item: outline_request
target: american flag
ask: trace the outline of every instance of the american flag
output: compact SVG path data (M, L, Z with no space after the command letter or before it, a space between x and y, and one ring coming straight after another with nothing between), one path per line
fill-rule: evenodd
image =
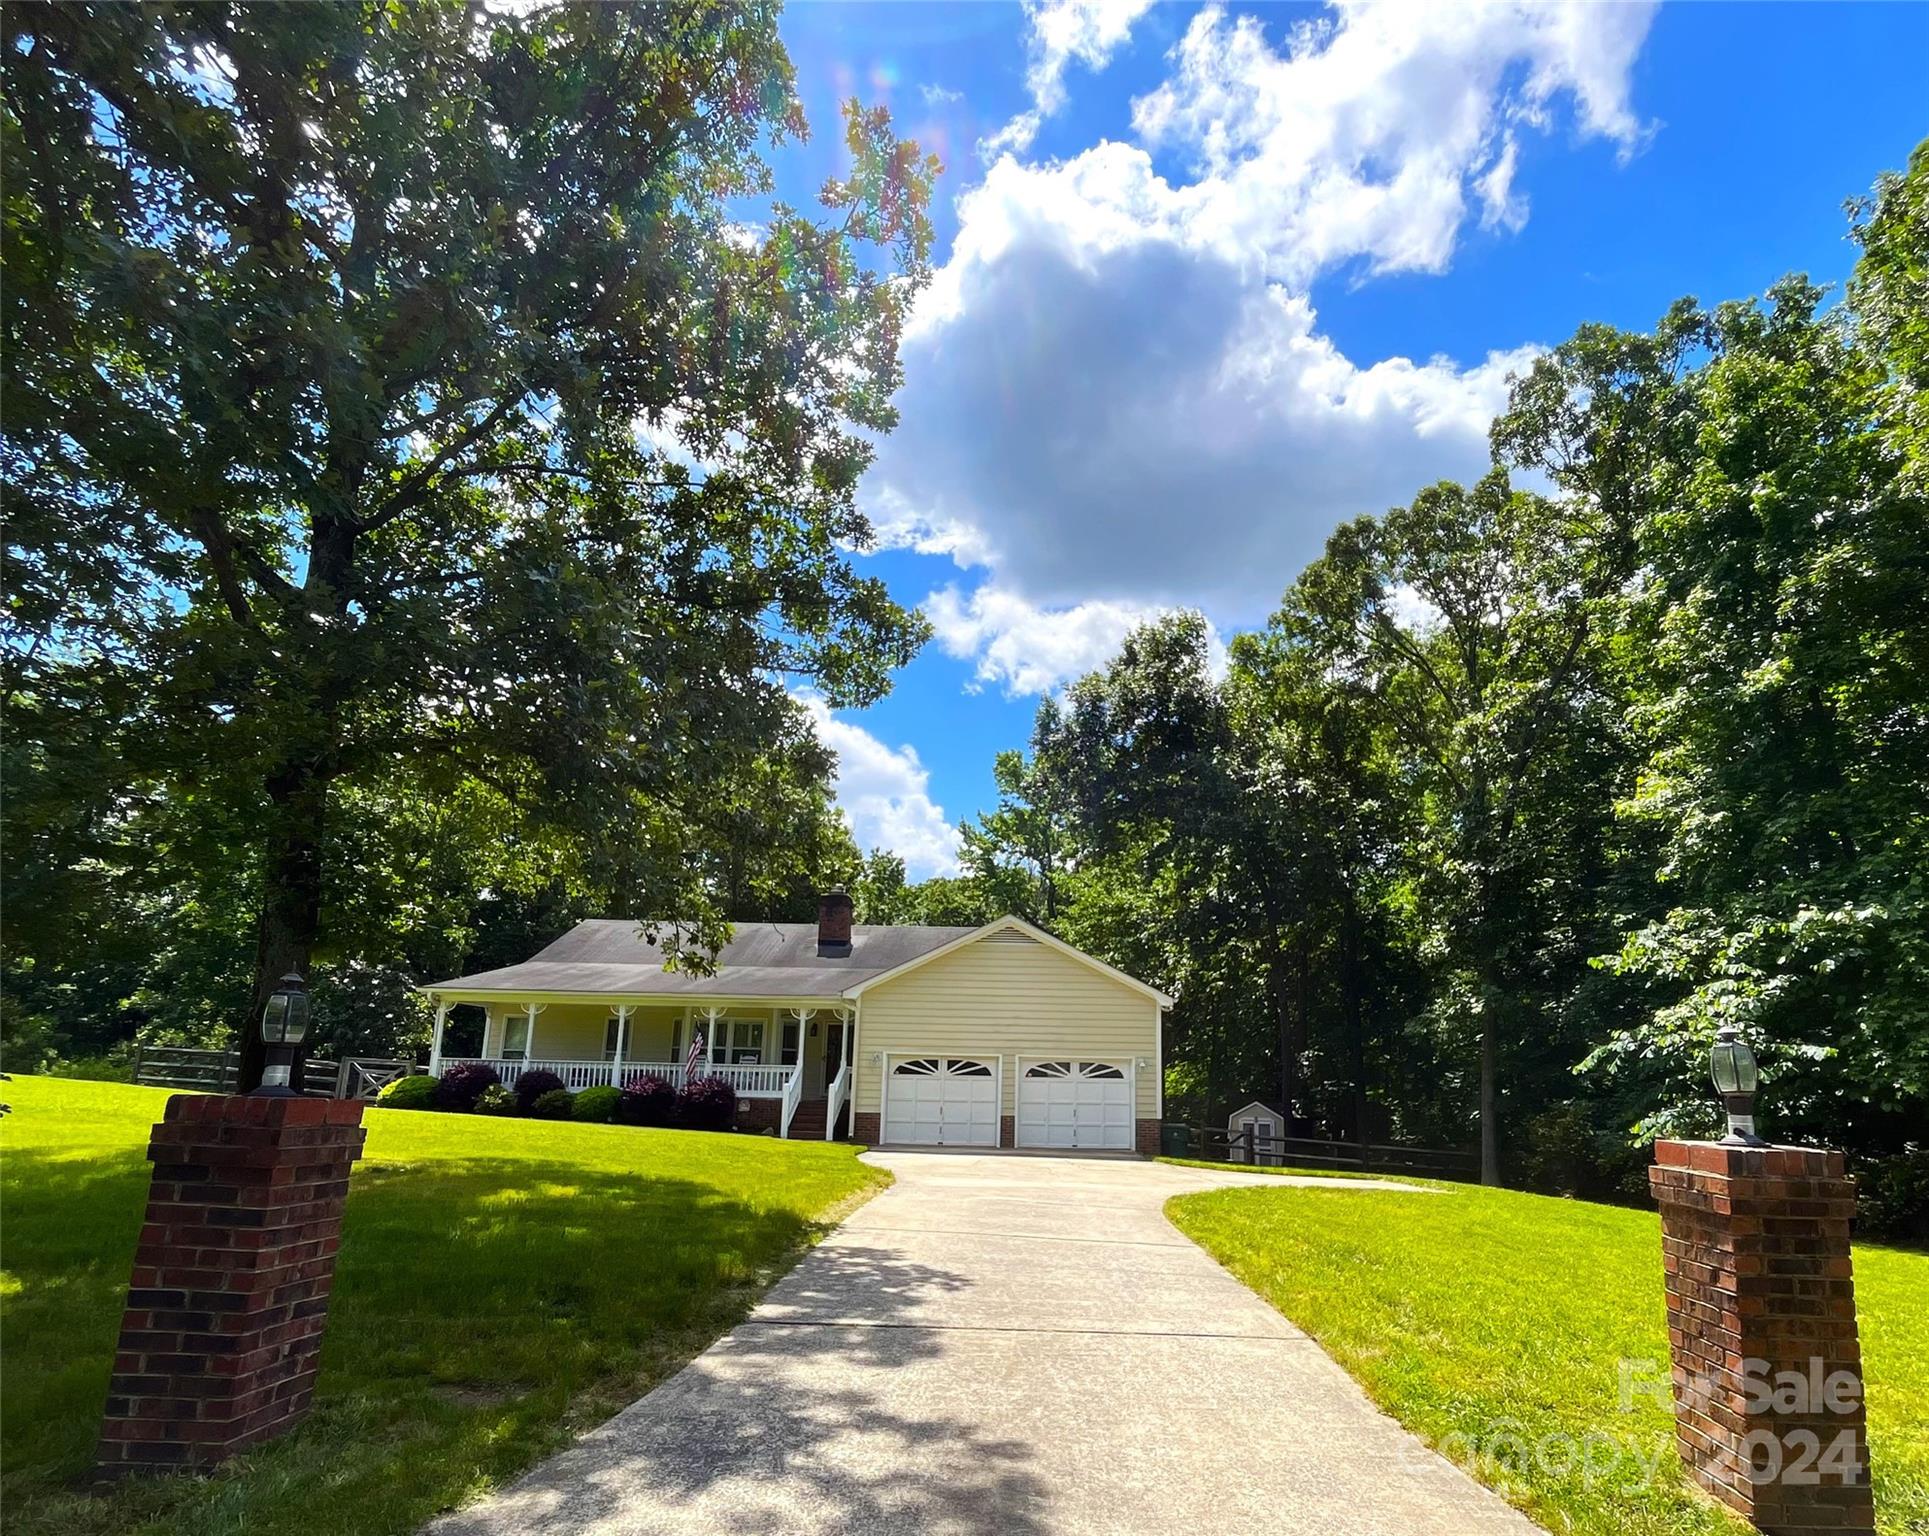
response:
M687 1079L696 1077L705 1052L705 1036L699 1028L693 1034L685 1063L685 1075Z

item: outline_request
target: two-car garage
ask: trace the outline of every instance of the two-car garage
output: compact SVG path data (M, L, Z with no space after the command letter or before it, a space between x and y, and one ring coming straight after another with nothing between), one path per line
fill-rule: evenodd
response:
M1133 1068L1131 1061L1020 1058L1013 1064L1016 1095L1014 1118L1015 1143L1019 1147L1086 1150L1130 1150L1134 1147ZM883 1139L887 1144L993 1148L1000 1143L1004 1062L1000 1056L964 1057L903 1055L889 1059L884 1088Z
M889 1146L1032 1149L1128 1152L1155 1148L1161 1105L1161 1022L1170 997L1017 918L1007 917L848 989L857 1002L852 1085L853 1133L857 1140Z

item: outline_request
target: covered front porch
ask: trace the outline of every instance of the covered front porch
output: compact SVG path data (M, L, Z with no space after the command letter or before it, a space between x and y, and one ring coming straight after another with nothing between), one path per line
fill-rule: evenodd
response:
M488 1064L508 1087L524 1072L553 1071L571 1091L601 1084L620 1086L642 1072L662 1077L679 1090L691 1076L720 1078L731 1086L744 1110L763 1115L780 1136L836 1136L849 1096L854 1007L841 999L799 999L776 1003L720 999L666 1004L662 999L438 994L429 1070L434 1076L464 1061ZM479 1055L444 1054L444 1039L451 1009L467 1002L485 1011Z

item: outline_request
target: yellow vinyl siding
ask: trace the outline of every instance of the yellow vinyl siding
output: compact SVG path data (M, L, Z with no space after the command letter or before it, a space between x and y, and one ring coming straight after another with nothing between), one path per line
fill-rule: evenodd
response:
M584 1003L549 1003L535 1019L531 1060L603 1060L607 1022L613 1010L611 1005ZM630 1017L630 1043L624 1060L661 1063L671 1060L673 1032L682 1012L681 1005L638 1006ZM484 1055L499 1055L504 1038L504 1019L510 1014L524 1011L511 1005L490 1005ZM678 1051L688 1047L686 1037Z
M859 1113L881 1113L881 1068L872 1064L872 1055L935 1054L1004 1058L1000 1113L1014 1114L1017 1057L1097 1059L1146 1065L1136 1071L1136 1116L1150 1119L1158 1114L1159 1006L1153 999L1038 941L988 936L863 992L859 1025L856 1106Z

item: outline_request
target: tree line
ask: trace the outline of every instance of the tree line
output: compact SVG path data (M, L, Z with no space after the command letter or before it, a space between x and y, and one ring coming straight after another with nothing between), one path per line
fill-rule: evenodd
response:
M1848 1145L1862 1157L1869 1200L1929 1207L1929 145L1852 211L1859 258L1841 301L1795 276L1755 300L1675 304L1650 333L1588 324L1518 377L1491 431L1492 469L1475 483L1423 487L1407 505L1340 526L1262 628L1234 637L1223 676L1213 671L1204 619L1184 613L1138 629L1113 660L1040 708L1029 751L997 758L998 807L961 830L961 876L908 887L888 858L868 865L858 895L869 914L957 921L1015 909L1178 995L1166 1049L1171 1114L1213 1121L1252 1096L1276 1101L1300 1134L1479 1146L1484 1177L1587 1192L1639 1191L1646 1140L1715 1129L1705 1058L1717 1026L1739 1024L1764 1065L1761 1119L1775 1137Z
M839 707L877 699L928 631L851 557L870 541L856 488L892 413L904 317L930 273L932 163L878 111L846 106L839 171L806 209L775 195L775 159L808 131L771 5L228 3L178 7L66 4L5 12L0 401L6 523L0 1042L14 1068L93 1057L133 1039L252 1045L261 998L286 969L312 978L323 1051L405 1051L423 1036L416 983L523 958L580 916L679 917L693 966L733 918L808 918L818 886L848 877L866 921L970 922L1016 910L1174 993L1167 1102L1185 1119L1272 1097L1301 1131L1480 1146L1489 1176L1593 1192L1625 1186L1650 1135L1709 1128L1701 1058L1718 1023L1741 1023L1766 1063L1765 1124L1853 1147L1903 1203L1929 1119L1929 393L1927 152L1854 208L1859 263L1840 299L1791 278L1757 301L1676 305L1650 334L1587 325L1521 376L1492 432L1493 472L1346 525L1215 673L1201 619L1168 618L1041 710L1029 749L998 758L999 805L961 830L961 875L912 885L888 853L861 858L829 798L833 764L791 691L802 682Z

